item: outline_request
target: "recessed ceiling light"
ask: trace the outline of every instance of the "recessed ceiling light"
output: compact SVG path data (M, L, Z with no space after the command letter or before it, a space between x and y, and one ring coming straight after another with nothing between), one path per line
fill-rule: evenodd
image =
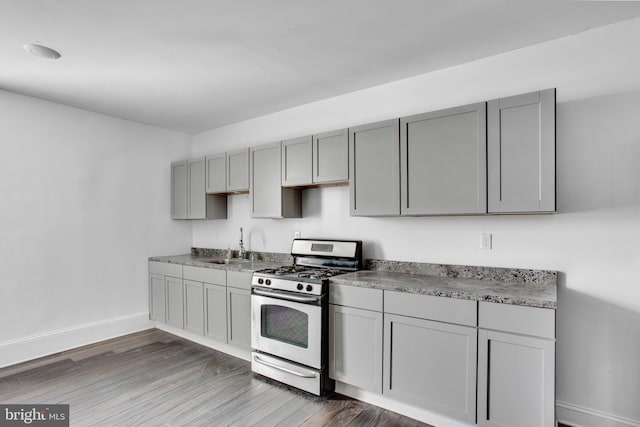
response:
M22 47L30 53L36 56L49 59L57 59L61 57L60 53L48 47L38 44L26 44Z

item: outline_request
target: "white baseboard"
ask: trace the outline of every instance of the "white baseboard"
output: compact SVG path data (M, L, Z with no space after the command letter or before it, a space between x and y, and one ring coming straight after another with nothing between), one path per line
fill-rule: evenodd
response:
M131 315L84 324L68 328L56 330L12 340L0 342L0 368L35 359L41 357L89 344L147 329L154 327L154 323L148 319L148 311Z
M640 421L634 420L581 406L560 401L556 401L556 415L558 422L577 427L640 427Z
M157 322L155 326L159 329L172 334L224 353L228 354L247 361L251 361L251 352L248 350L244 350L228 344L219 342L203 336L168 325L164 323Z
M347 384L336 381L336 393L342 394L353 398L397 413L437 427L474 427L476 424L469 424L462 421L452 419L439 414L398 401L382 395L363 390Z

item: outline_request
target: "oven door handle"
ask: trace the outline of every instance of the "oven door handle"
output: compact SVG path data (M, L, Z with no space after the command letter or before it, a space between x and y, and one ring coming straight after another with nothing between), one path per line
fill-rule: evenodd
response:
M258 355L254 355L254 361L261 364L296 376L304 378L316 378L316 374L310 374L298 372L294 370L287 368L265 360L260 358Z
M318 301L318 297L310 296L304 296L274 291L267 291L255 288L252 290L255 294L268 297L272 297L281 299L295 302L308 303L313 303Z

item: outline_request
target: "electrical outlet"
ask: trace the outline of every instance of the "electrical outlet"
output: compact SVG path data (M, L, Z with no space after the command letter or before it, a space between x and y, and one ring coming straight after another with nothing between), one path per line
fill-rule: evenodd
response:
M299 231L295 231L294 234L294 238L301 238L301 232Z
M492 248L492 234L488 233L482 233L481 236L481 249L486 250L491 250Z

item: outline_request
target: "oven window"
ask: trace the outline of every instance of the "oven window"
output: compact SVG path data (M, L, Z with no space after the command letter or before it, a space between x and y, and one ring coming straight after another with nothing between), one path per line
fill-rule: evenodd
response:
M280 341L289 344L304 348L308 348L308 315L301 311L279 305L266 305L261 305L261 336Z

